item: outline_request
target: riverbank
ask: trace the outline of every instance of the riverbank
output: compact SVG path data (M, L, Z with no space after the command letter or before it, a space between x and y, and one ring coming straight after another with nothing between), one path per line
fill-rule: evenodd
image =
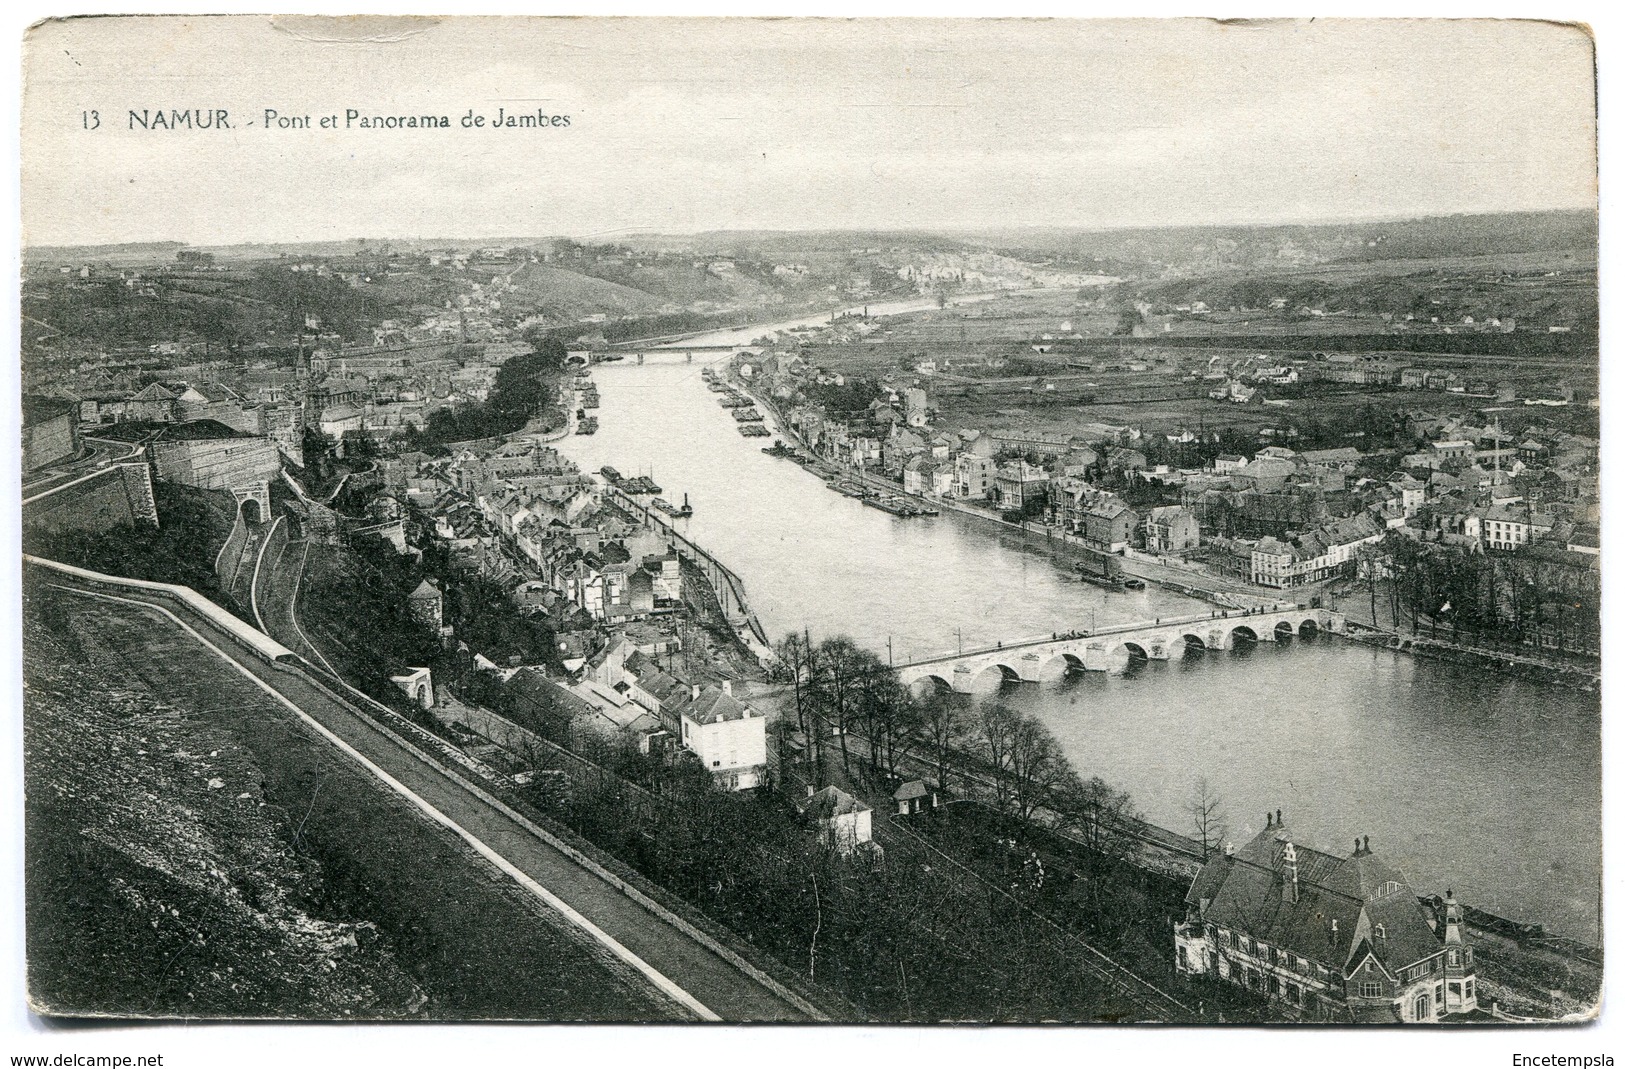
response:
M671 539L683 563L693 567L705 578L723 621L741 647L763 666L776 659L767 632L750 606L742 579L708 551L677 530L675 519L638 501L617 487L605 486L605 497L632 520L663 529Z
M1350 640L1363 644L1473 668L1509 674L1542 685L1568 687L1594 691L1601 686L1600 669L1595 670L1577 665L1564 665L1515 653L1482 650L1420 635L1407 636L1357 623L1350 622L1345 633Z
M1180 828L1190 784L1205 776L1234 816L1291 806L1295 825L1313 841L1333 846L1364 834L1425 893L1453 887L1458 896L1502 916L1541 920L1553 934L1593 939L1600 842L1591 816L1601 811L1596 695L1353 643L1297 640L1134 665L1123 674L1092 672L1047 685L1000 690L998 699L1042 719L1083 776L1098 775L1130 792L1148 818L1165 827ZM738 437L734 421L692 366L679 355L594 369L604 402L601 433L568 441L568 455L588 471L605 464L642 472L689 493L696 514L676 526L740 574L768 634L842 635L904 663L947 649L993 646L997 640L1203 612L1213 607L1148 582L1144 591L1105 591L1082 582L1061 554L1077 552L1033 533L944 510L935 518L898 519L831 492L818 474L763 453L760 443ZM1556 810L1575 815L1558 829L1544 816ZM1424 826L1413 819L1418 806L1431 814Z
M1009 531L1043 538L1051 553L1081 561L1090 548L1082 537L1035 522L1011 522L991 509L949 498L913 494L903 489L900 483L856 469L842 468L818 456L790 426L772 399L762 395L730 373L729 381L767 411L778 435L791 444L792 454L783 457L825 478L846 479L907 501L918 502L923 514L933 514L939 510L951 511ZM1183 571L1177 578L1168 573L1168 567L1128 553L1122 557L1125 574L1151 582L1179 594L1228 609L1299 604L1265 588L1253 588L1204 573Z

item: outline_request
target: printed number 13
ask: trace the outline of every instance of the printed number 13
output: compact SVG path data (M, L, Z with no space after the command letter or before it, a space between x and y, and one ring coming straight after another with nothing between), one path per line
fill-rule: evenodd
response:
M95 110L90 110L81 112L82 125L85 130L95 130L99 128L100 124L99 112Z

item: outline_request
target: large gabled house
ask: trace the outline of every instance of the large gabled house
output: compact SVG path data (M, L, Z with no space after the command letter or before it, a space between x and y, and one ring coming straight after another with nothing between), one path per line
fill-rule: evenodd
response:
M1460 906L1448 896L1439 912L1422 904L1399 869L1372 854L1368 838L1347 857L1339 857L1296 843L1277 812L1253 840L1237 851L1228 847L1202 867L1186 897L1187 919L1175 926L1175 966L1182 974L1216 979L1243 986L1308 1020L1396 1023L1437 1021L1449 1015L1471 1013L1477 1008L1474 954L1463 933Z
M731 681L723 681L720 686L692 687L688 702L678 705L677 716L682 744L694 753L713 778L719 788L725 790L747 790L759 786L767 766L765 718L733 697Z

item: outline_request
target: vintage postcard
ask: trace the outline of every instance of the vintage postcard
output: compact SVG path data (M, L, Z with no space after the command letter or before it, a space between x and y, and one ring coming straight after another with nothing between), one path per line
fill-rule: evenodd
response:
M1326 21L149 16L46 20L26 32L21 123L21 502L28 1007L42 1019L1298 1025L1328 1029L1591 1021L1600 1013L1603 964L1598 210L1594 41L1584 26L1513 20Z

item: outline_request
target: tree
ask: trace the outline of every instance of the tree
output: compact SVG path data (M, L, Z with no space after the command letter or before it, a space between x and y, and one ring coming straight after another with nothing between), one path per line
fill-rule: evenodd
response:
M1011 812L1026 827L1040 808L1052 808L1079 794L1080 782L1052 732L1035 718L1019 714L1010 740L1009 767Z
M846 736L856 714L856 696L861 679L869 673L883 669L874 653L859 647L845 635L827 639L819 646L819 658L824 684L822 694L829 721L839 732L843 768L849 772L849 749Z
M1227 832L1227 821L1222 807L1222 803L1205 776L1198 779L1186 804L1186 812L1191 817L1193 830L1200 845L1204 862L1221 846Z
M998 703L988 703L981 708L978 720L978 739L990 766L996 807L1026 825L1040 809L1054 808L1081 795L1082 785L1055 738L1041 722Z
M997 809L1007 813L1011 806L1010 760L1020 714L998 702L987 702L978 709L976 720L976 741L992 772L992 783Z
M1378 612L1377 589L1380 576L1386 571L1383 561L1383 555L1379 545L1367 544L1359 547L1357 551L1357 574L1366 580L1369 596L1372 627L1380 627Z
M919 702L920 730L934 757L937 771L936 781L938 789L947 792L950 760L956 748L965 738L970 726L964 712L950 695L934 691Z
M1128 794L1113 788L1097 776L1079 784L1075 791L1057 801L1063 827L1087 848L1081 857L1082 899L1092 924L1098 928L1110 922L1120 923L1126 920L1112 906L1127 889L1123 870L1138 857L1141 844L1136 832L1143 819L1133 806Z
M869 741L869 771L874 778L896 779L898 766L919 723L918 704L890 670L877 665L876 670L868 672L860 679L856 701L857 719Z
M801 634L790 632L773 647L776 655L772 670L773 679L781 682L788 681L792 686L792 693L798 728L805 739L809 730L806 688L810 658L810 651Z

